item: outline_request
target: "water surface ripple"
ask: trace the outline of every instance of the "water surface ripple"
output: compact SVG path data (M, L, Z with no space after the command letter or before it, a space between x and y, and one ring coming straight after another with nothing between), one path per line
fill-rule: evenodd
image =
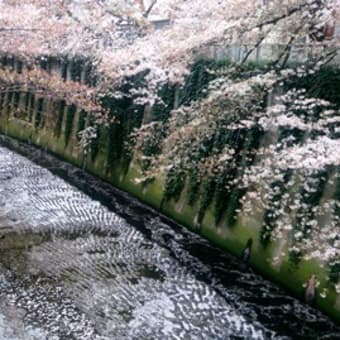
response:
M0 339L158 339L340 339L340 329L322 314L286 294L283 290L242 266L238 259L219 250L200 237L191 233L148 208L137 201L74 167L30 147L2 138L24 154L27 158L0 146ZM38 161L41 166L31 161Z

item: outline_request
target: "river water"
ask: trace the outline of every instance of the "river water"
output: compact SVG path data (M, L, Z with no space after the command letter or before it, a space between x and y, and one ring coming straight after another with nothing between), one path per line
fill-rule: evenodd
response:
M56 339L293 339L340 339L340 329L321 313L288 296L284 291L243 266L238 259L219 250L201 238L161 216L137 201L74 167L32 148L2 138L28 157L21 156L5 147L0 147L0 339Z

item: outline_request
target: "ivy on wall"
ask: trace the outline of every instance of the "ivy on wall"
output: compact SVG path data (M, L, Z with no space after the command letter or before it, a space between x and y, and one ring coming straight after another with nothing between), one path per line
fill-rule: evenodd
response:
M64 101L60 101L58 105L57 117L55 127L54 134L59 138L61 134L63 120L65 108L66 106L66 102Z
M215 191L216 187L216 177L214 176L209 176L205 182L203 184L203 188L200 202L200 206L198 212L197 222L200 224L202 223L205 213L207 209L213 201Z
M13 56L9 55L3 55L1 58L1 62L2 66L9 67L10 67L14 68L15 64L15 58Z
M152 112L154 120L165 122L169 119L170 112L174 108L176 92L178 90L178 105L189 105L191 101L198 100L206 95L205 90L211 80L215 77L210 70L215 70L226 66L228 62L219 62L203 59L198 59L192 66L190 74L186 77L184 85L178 89L173 86L165 86L160 90L159 95L165 104L159 104L154 107ZM202 220L207 207L212 203L216 184L208 181L201 190L202 185L198 169L192 169L189 176L189 186L190 190L188 200L189 205L193 205L197 199L198 193L202 190L202 197L199 210L199 220ZM166 186L164 194L167 200L171 198L175 199L179 197L185 183L185 175L179 168L170 170L167 174L166 181ZM211 151L219 137L221 138L220 144L223 145L223 132L221 135L212 139L207 139L203 149L200 150L201 154L197 157L203 157ZM151 143L146 145L144 150L145 154L150 156L158 154L161 151L159 143ZM170 188L170 183L173 187L173 189Z
M284 86L286 90L294 88L299 89L306 89L308 96L317 98L321 98L335 104L338 107L340 107L340 94L339 90L340 86L340 68L332 65L326 65L319 70L314 73L304 77L293 77L289 79Z
M37 130L40 126L42 118L44 105L44 99L42 98L38 98L36 112L35 111L35 116L34 125Z
M209 83L211 81L216 77L211 71L216 71L223 68L227 67L230 63L226 60L217 61L205 59L198 59L192 66L190 73L186 78L184 85L180 88L179 93L179 105L188 105L191 101L198 100L206 96L206 90Z
M22 73L23 67L23 62L21 60L17 60L16 63L16 69L17 73L20 73L18 74Z
M49 64L49 59L46 57L43 56L38 59L39 67L44 70L47 71L49 71L50 63Z
M334 197L335 201L339 203L339 204L336 204L334 210L335 208L335 216L339 217L338 218L339 223L340 223L340 166L338 166L335 171L336 171L337 180L336 181Z
M28 109L28 118L29 122L32 122L34 112L35 100L35 96L32 92L30 95L30 103Z
M240 211L242 204L240 200L244 195L246 193L246 189L244 188L235 188L232 192L229 200L227 204L227 225L230 227L234 226L237 222L238 214Z
M281 214L279 213L281 202L282 196L287 192L287 188L286 183L288 183L293 173L290 169L284 172L282 181L275 181L270 184L270 188L271 188L270 192L273 193L268 199L267 208L264 214L263 223L260 232L260 242L265 248L269 244L272 239L272 233L276 227L276 223Z
M79 132L83 131L85 129L87 114L84 110L81 110L79 113L78 124L77 128L77 132L76 136L78 141L80 140Z
M191 172L189 178L189 189L188 204L192 207L195 203L197 201L201 186L201 178L199 170L196 168L194 168Z
M329 264L329 279L331 283L335 284L339 283L340 279L340 257L333 259Z
M222 175L218 175L216 182L216 189L214 193L214 199L215 203L214 210L215 224L217 225L221 220L226 211L227 225L231 227L235 224L237 217L237 212L240 207L240 199L244 194L244 190L238 189L235 181L237 177L242 176L244 167L248 162L249 154L255 144L253 139L251 137L254 132L244 129L239 129L235 130L231 130L224 133L222 139L220 135L216 139L214 143L214 149L221 150L227 145L235 150L233 159L229 161Z
M2 91L0 94L0 115L2 114L4 102L5 95Z
M100 145L100 138L102 134L102 128L98 127L97 130L96 137L91 140L91 158L93 162L95 161L100 149L99 147Z
M67 77L67 73L68 63L66 60L62 60L61 65L61 75L64 81L66 81Z
M13 100L12 105L14 112L18 109L20 100L20 92L14 92L13 96Z
M73 60L69 62L70 66L70 76L72 81L74 81L79 82L81 79L81 75L83 68L84 64L84 60L83 59L75 58Z
M107 133L107 140L105 148L107 148L107 155L108 167L112 167L115 162L126 163L127 168L132 156L131 154L130 154L126 144L133 129L140 126L143 118L144 108L138 105L134 104L132 98L124 97L120 99L106 98L102 98L102 106L109 108L109 117L111 122L107 128L106 135ZM128 92L128 89L124 90Z
M186 179L185 173L179 169L175 169L173 168L168 171L166 178L164 193L164 200L167 201L171 199L178 200L184 188Z
M7 105L7 107L5 107L5 113L8 117L11 114L12 106L13 92L8 92L7 95L7 97L5 97L5 105Z
M303 232L304 237L308 237L308 234L310 230L310 227L304 223L305 217L309 216L313 217L313 208L319 204L323 194L328 178L328 170L324 170L317 173L318 174L313 174L310 178L312 181L309 182L309 189L307 192L306 186L303 186L301 190L300 201L300 208L298 209L296 221L296 229Z
M217 180L215 193L214 194L215 203L214 210L215 224L218 225L222 218L224 213L225 212L227 207L226 203L228 202L230 194L230 189L228 188L228 184L230 181L230 173L229 173L227 168L226 168L223 175L220 175Z
M26 115L25 119L26 118L28 118L29 114L29 110L31 98L31 95L32 97L31 93L27 92L25 95L25 99L24 108Z
M93 86L95 85L94 70L90 61L86 61L84 65L84 84L88 85L89 86Z
M158 121L166 122L168 120L170 112L174 109L175 99L176 88L172 85L165 85L159 90L158 94L162 101L162 103L157 103L153 106L152 110L152 114L153 120Z
M330 169L321 170L317 173L312 175L305 180L308 181L308 186L309 190L307 190L305 185L302 186L300 193L299 203L299 207L295 217L295 223L293 224L293 228L295 235L301 235L293 240L293 249L289 255L290 259L295 266L300 262L302 256L302 252L294 249L294 244L298 243L303 242L310 237L311 225L310 227L309 221L311 221L315 218L315 214L313 208L319 205L327 183L329 177L329 173Z
M73 128L73 124L75 115L77 108L75 105L71 105L67 107L66 112L65 128L64 135L65 141L65 145L68 145L72 132Z

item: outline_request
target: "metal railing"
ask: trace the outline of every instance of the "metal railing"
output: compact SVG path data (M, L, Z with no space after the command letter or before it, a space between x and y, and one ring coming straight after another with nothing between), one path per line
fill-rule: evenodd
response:
M310 61L317 60L321 55L325 51L329 52L334 51L335 55L330 62L331 64L340 65L340 46L336 48L334 46L328 47L319 43L311 44L296 44L292 46L289 53L288 62L293 62L306 63ZM253 45L239 45L221 46L215 45L209 47L204 53L205 56L218 60L224 59L228 59L234 62L241 62L253 47ZM256 62L263 62L275 60L282 54L287 45L281 44L262 44L252 51L248 56L247 61Z

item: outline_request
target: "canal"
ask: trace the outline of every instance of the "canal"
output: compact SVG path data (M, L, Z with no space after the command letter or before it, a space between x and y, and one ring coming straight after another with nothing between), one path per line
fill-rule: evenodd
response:
M238 259L221 251L203 239L153 211L128 195L117 190L74 167L36 149L1 137L0 156L0 339L14 340L45 339L203 339L340 339L340 328L318 311L289 296L285 291L244 266Z

